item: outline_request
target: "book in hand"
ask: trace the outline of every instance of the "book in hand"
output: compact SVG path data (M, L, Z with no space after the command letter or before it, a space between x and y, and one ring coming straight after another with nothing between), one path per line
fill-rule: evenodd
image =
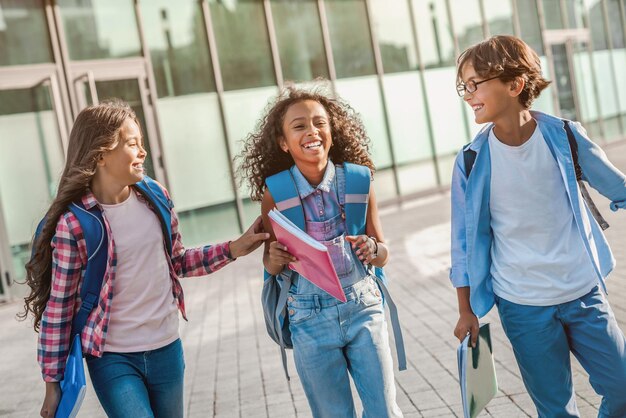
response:
M72 418L76 417L84 399L86 390L86 382L80 335L76 335L73 339L67 360L63 379L60 383L61 394L61 398L55 414L55 418Z
M297 260L289 265L290 268L330 295L343 302L346 302L346 298L327 249L325 246L303 231L276 209L272 209L268 214L273 230L278 242L287 247L287 251L294 256Z
M489 324L481 324L475 349L469 344L470 338L468 334L457 349L457 354L462 403L464 418L475 418L496 394L498 390L492 347Z

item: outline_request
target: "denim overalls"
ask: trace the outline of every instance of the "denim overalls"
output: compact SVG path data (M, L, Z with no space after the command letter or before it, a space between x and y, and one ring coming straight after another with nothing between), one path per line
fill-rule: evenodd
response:
M322 181L315 189L310 185L295 165L291 169L303 206L306 223L306 232L327 247L347 299L347 303L342 303L301 277L295 280L289 292L288 309L292 342L296 367L314 417L352 417L356 416L347 372L351 374L364 408L363 417L401 417L402 413L396 403L393 365L380 290L352 249L350 243L345 240L346 227L337 190L344 190L345 177L341 166L336 167L329 161Z

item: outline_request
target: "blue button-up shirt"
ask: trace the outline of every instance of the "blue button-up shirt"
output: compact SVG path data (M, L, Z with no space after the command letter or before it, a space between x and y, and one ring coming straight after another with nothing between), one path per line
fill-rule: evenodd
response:
M485 316L494 305L494 295L492 286L490 250L493 238L489 205L490 194L491 164L488 142L489 133L494 125L490 124L481 130L468 147L477 153L475 162L469 178L465 175L463 149L458 153L453 170L451 190L452 210L452 263L450 278L454 287L470 287L470 302L474 313L479 317ZM564 182L573 214L587 252L592 260L599 281L604 287L604 281L616 264L605 236L581 196L577 182L572 157L562 119L544 113L531 111L557 163ZM583 127L578 122L570 122L578 147L578 161L583 173L583 179L611 201L610 208L614 210L626 208L626 177L609 162L603 150L589 139Z

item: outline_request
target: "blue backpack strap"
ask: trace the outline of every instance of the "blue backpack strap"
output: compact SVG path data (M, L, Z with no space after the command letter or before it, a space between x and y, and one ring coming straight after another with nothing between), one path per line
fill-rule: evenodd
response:
M298 191L294 180L290 170L284 170L266 179L266 184L273 198L277 209L301 229L304 231L306 228L304 213Z
M344 195L343 199L345 203L346 226L350 235L356 235L365 234L367 208L369 199L369 192L371 180L371 173L368 167L350 163L343 163L345 182L345 194L339 191L340 197Z
M98 302L103 279L106 272L108 255L108 239L103 218L102 213L98 206L94 206L90 211L73 202L68 208L76 217L80 224L86 244L87 250L88 260L82 283L80 294L81 298L81 307L73 319L72 324L72 336L81 334L83 329L87 322L88 317Z
M290 380L287 364L286 348L292 348L291 338L283 335L288 320L287 307L287 300L291 285L298 275L294 270L287 277L270 275L267 271L264 271L264 281L270 280L274 280L276 285L280 285L280 290L277 296L266 303L272 303L276 299L275 309L271 306L263 307L266 314L266 324L272 324L268 330L273 339L280 345L282 364L287 380ZM305 231L306 227L304 212L295 181L289 169L266 178L266 185L271 194L277 209L302 230ZM267 318L268 313L273 318Z
M133 185L151 205L154 209L160 222L165 240L167 245L166 247L170 258L172 255L172 248L173 246L171 232L171 220L172 216L171 212L174 206L172 201L166 195L159 183L147 176L144 176L143 180Z
M369 198L369 191L371 183L371 173L369 167L348 163L343 163L345 180L338 183L345 183L345 193L339 192L341 202L341 196L344 195L346 220L346 227L351 235L358 235L366 233L366 221L367 209ZM392 326L396 347L399 370L406 370L406 356L404 346L403 337L396 305L391 296L386 285L387 281L383 269L379 267L373 267L373 273L378 285L382 292L390 313L390 321Z

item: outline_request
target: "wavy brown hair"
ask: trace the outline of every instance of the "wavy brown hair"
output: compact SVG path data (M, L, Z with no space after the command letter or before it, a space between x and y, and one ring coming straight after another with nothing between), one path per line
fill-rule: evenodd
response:
M236 158L240 162L237 171L240 182L246 181L250 189L250 198L255 201L261 201L265 188L265 180L272 175L289 168L295 163L290 154L283 151L279 145L279 138L284 135L283 130L284 116L291 105L304 101L311 100L320 103L325 109L328 114L333 144L329 152L329 157L333 163L338 164L349 162L366 166L373 172L375 169L369 153L370 142L360 117L350 105L339 99L334 99L325 94L323 86L318 86L312 89L304 89L293 86L287 86L268 106L263 117L259 120L256 130L248 135L245 140L242 151Z
M518 78L522 78L526 84L517 99L525 109L530 108L533 102L551 82L542 77L541 63L537 53L520 38L508 35L498 35L481 42L466 49L459 57L457 61L457 84L462 81L462 72L467 64L472 65L479 76L486 78L497 76L504 83L512 81Z
M97 163L101 156L112 149L117 145L121 128L124 122L129 119L140 125L134 112L127 103L115 99L85 108L79 114L71 130L65 166L60 179L57 194L45 216L46 221L38 237L34 236L32 241L33 255L26 265L26 283L30 288L30 293L24 300L24 311L18 314L18 319L26 319L31 312L34 318L34 328L38 333L43 313L51 293L52 255L51 244L59 218L67 212L70 203L79 201L85 194L96 171Z

